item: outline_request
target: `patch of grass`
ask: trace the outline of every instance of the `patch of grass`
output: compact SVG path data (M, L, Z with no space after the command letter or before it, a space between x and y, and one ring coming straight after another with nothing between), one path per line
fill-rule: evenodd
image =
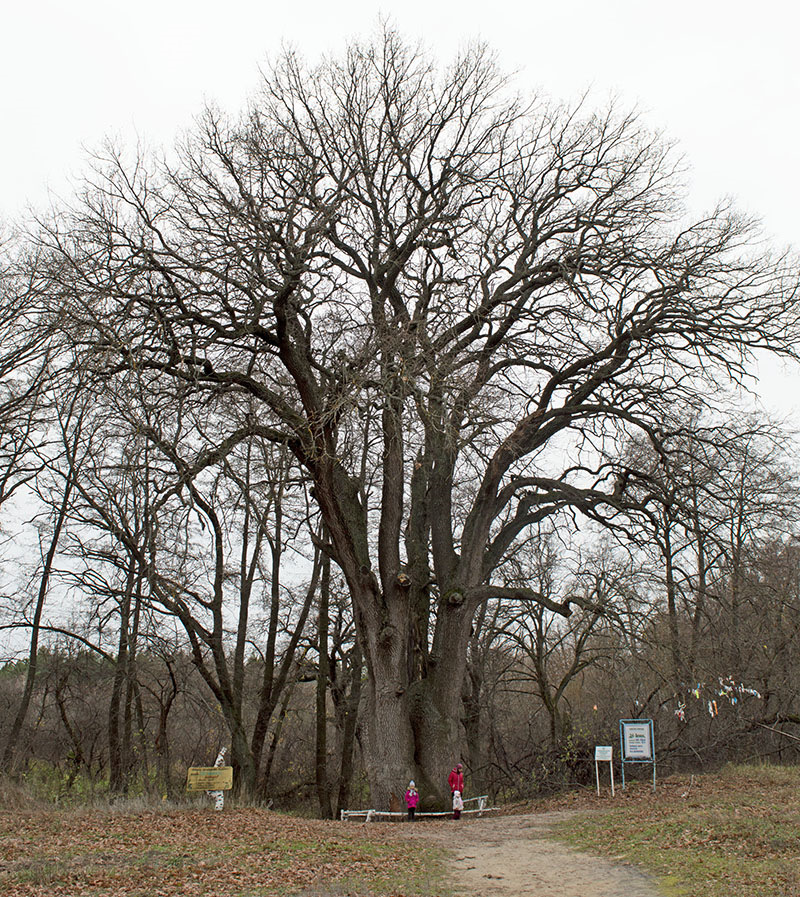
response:
M29 863L21 864L16 871L16 879L21 884L50 886L65 879L69 866L64 860L35 860Z
M597 801L594 812L574 817L556 827L553 835L576 846L622 861L639 865L660 876L666 893L675 897L753 897L758 894L773 897L800 897L800 769L739 766L726 768L718 775L666 780L654 795L648 786L639 783L618 795L618 800Z

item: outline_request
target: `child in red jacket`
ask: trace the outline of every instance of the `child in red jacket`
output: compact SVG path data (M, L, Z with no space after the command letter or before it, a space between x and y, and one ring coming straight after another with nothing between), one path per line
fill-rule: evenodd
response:
M461 763L458 763L451 771L448 777L448 782L451 792L452 793L456 791L463 793L464 786L463 767Z

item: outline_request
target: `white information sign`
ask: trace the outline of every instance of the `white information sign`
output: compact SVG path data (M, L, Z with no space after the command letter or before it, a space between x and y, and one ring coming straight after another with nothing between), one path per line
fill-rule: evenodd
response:
M653 747L651 737L651 726L649 722L622 722L624 759L636 761L653 762Z
M614 789L613 746L595 746L595 766L597 794L599 798L600 794L600 783L599 762L609 762L612 798L615 793Z

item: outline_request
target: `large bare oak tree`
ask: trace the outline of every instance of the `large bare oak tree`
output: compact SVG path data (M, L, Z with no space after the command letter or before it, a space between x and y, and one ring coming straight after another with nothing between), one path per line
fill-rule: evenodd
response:
M459 707L472 617L488 597L522 597L567 615L570 608L529 589L498 586L492 576L530 527L567 507L580 519L608 522L626 512L625 473L614 460L635 431L658 441L664 406L701 401L719 380L740 379L757 348L792 355L799 331L797 286L785 259L770 259L752 247L753 225L724 207L690 222L681 207L679 173L668 148L630 116L519 102L483 48L473 48L442 69L389 32L313 69L288 53L269 70L248 112L235 122L209 110L169 164L128 163L116 152L101 161L82 203L48 228L43 239L59 256L53 290L72 296L76 323L109 375L131 368L182 381L214 401L255 400L257 411L207 457L255 435L287 445L309 476L332 556L347 581L369 677L368 767L375 806L385 805L413 776L426 796L441 794L447 770L459 753Z

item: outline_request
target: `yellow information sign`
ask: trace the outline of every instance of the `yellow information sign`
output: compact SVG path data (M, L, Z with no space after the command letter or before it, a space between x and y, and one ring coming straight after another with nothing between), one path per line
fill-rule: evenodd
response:
M216 791L231 790L233 782L233 769L230 765L220 767L192 767L188 769L187 786L187 791Z

